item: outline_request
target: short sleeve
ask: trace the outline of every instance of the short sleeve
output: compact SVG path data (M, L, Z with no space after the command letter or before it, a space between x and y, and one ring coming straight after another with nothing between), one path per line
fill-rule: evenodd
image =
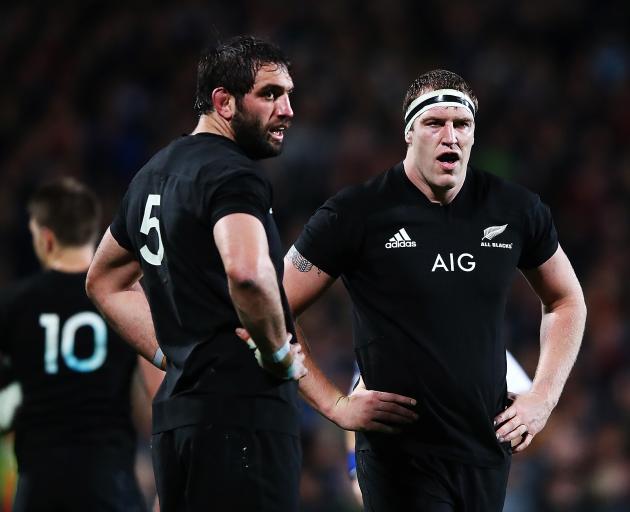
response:
M539 266L549 259L556 251L558 247L558 235L549 209L536 195L534 203L530 208L527 214L523 244L523 248L519 262L518 267L522 269L531 269Z
M264 223L272 204L271 189L269 182L253 170L240 170L229 174L217 184L210 197L207 207L212 227L224 216L236 213L246 213L254 216Z
M110 226L110 232L119 245L129 251L132 251L132 243L127 230L127 208L129 191L122 200L122 202L120 207Z
M348 204L345 204L336 197L330 199L314 213L304 228L294 245L303 257L328 274L335 278L342 274L350 271L358 253L363 230L362 225L355 220L356 216Z

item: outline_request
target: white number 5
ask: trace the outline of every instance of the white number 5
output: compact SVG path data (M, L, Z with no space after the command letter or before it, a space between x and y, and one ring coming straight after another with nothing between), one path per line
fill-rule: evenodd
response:
M154 206L160 206L160 195L156 194L149 194L146 203L142 223L140 229L140 233L147 235L151 229L155 229L157 231L158 241L158 249L157 254L152 252L146 245L142 246L140 250L141 255L149 264L157 266L161 265L164 253L158 218L151 216L151 211Z

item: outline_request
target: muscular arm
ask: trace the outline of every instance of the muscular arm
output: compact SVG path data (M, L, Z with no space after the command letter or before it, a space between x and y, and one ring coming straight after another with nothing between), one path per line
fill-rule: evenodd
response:
M248 214L238 213L224 216L216 223L213 231L215 242L223 262L228 281L229 292L242 325L246 328L263 354L270 354L283 346L287 337L286 327L275 270L269 256L268 243L263 225L256 217Z
M521 451L529 445L533 436L542 430L551 412L557 403L578 353L581 344L586 316L586 308L582 291L572 266L560 246L555 254L541 266L523 273L542 302L542 316L540 334L540 357L531 390L517 398L513 404L496 418L497 423L510 420L496 432L499 437L509 440L521 435L525 428L529 435L526 440L514 451Z
M86 292L110 325L141 355L151 362L158 347L154 327L148 302L139 282L142 272L138 262L131 253L119 245L108 229L100 243L88 272L86 283Z
M341 427L350 430L377 430L394 433L397 429L391 425L413 422L417 416L406 407L415 405L415 400L395 394L358 388L348 396L339 390L324 374L312 358L301 329L296 325L298 338L304 349L306 366L309 374L300 380L300 392L308 403L329 419ZM284 259L284 279L283 283L290 307L295 317L300 314L328 289L334 281L332 277L305 259L293 245Z

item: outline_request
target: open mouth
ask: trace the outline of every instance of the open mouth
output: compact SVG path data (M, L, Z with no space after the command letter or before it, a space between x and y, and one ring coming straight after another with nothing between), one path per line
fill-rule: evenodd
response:
M269 130L270 133L273 139L278 141L282 141L284 136L284 132L286 128L284 126L280 126Z
M438 156L437 160L443 163L454 163L458 161L460 159L458 154L453 152L447 152L449 153L444 153Z

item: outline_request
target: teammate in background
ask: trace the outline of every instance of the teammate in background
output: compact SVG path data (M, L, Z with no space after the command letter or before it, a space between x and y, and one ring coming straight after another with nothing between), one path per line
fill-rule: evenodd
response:
M344 429L357 430L357 459L358 477L367 511L417 510L428 511L502 511L511 457L510 442L517 442L514 452L524 451L544 425L558 400L580 346L586 314L582 290L567 257L558 245L557 234L549 210L533 192L468 166L474 136L477 99L466 81L450 71L438 70L422 75L411 84L404 101L406 154L404 161L364 184L345 189L329 200L314 214L285 258L284 286L293 312L298 316L341 275L353 303L354 343L362 376L367 387L347 396L330 383L307 354L308 375L299 384L304 397L317 409ZM507 393L505 348L500 336L508 290L516 270L520 269L543 304L539 362L531 390L518 396L510 406ZM416 421L409 425L395 426L409 418L399 410L381 407L375 388L416 398Z
M272 213L272 188L255 160L280 154L284 135L293 117L289 96L293 88L287 59L277 47L253 37L237 37L208 51L199 62L196 107L200 119L192 134L178 138L156 154L133 178L118 214L100 244L87 277L87 291L108 320L139 353L159 365L166 361L166 377L154 401L153 456L161 512L189 510L297 511L301 455L296 381L306 373L299 345L290 343L295 333L282 285L283 253ZM251 351L233 332L241 323L254 335L258 345Z
M99 229L100 207L93 193L75 180L64 178L41 186L29 199L28 208L34 250L44 271L3 291L0 297L0 352L9 359L10 371L21 387L22 398L15 417L15 449L19 476L13 511L19 512L62 510L67 511L143 511L145 507L134 473L136 437L131 418L132 383L138 384L136 355L106 324L86 295L84 285Z

